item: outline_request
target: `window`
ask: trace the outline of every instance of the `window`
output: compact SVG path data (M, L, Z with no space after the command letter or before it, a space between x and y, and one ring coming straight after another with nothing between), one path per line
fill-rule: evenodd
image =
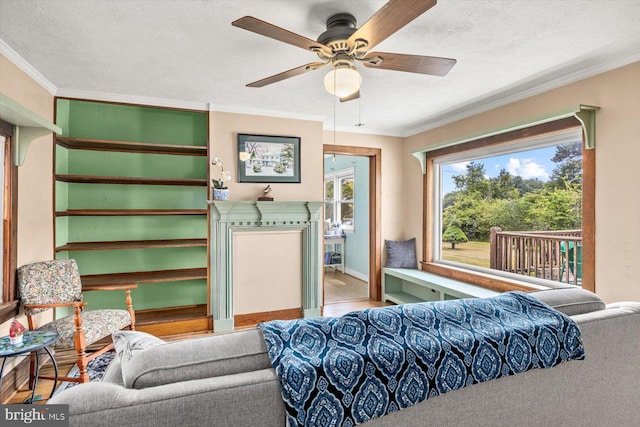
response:
M583 260L593 260L593 235L584 235L583 230L593 231L593 150L583 150L582 130L570 118L509 133L510 138L503 134L427 152L428 174L425 189L428 210L423 269L478 284L487 285L486 273L504 279L501 283L510 284L523 282L555 287L560 281L593 290L593 269L586 266L583 270Z
M0 120L0 150L2 157L0 176L2 193L2 205L3 223L0 240L2 249L2 268L1 266L3 284L2 289L2 299L0 303L0 324L18 314L18 304L15 280L17 250L16 246L17 214L17 168L13 163L11 140L13 133L13 126Z
M330 227L338 227L344 230L354 230L354 168L347 169L331 173L325 175L324 185L325 205L325 220Z

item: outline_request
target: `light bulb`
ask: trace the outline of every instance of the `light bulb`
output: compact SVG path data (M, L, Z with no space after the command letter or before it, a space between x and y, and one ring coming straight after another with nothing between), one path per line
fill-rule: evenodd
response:
M327 74L324 79L324 84L327 91L331 94L341 98L352 94L356 92L360 89L361 81L361 77L357 70L354 67L350 66L348 67L341 67L335 68L328 73Z

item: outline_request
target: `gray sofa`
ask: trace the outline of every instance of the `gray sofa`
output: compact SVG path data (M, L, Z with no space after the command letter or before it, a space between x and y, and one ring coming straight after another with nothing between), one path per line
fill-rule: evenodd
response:
M596 295L576 288L534 292L532 295L570 316L576 321L582 331L586 360L566 362L550 369L536 369L520 374L466 387L425 401L409 408L368 422L366 426L581 426L639 426L640 420L640 303L618 303L606 305ZM144 350L122 363L118 360L110 367L102 382L82 384L64 391L50 400L50 404L69 404L71 426L286 426L285 411L276 374L271 367L260 330L249 330L227 334L170 343Z

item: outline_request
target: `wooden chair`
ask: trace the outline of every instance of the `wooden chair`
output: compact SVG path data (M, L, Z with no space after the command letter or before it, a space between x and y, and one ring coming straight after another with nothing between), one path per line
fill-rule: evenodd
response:
M59 377L60 381L88 382L87 363L94 358L113 348L111 340L107 345L88 355L86 351L87 347L126 327L135 330L135 314L133 310L130 291L138 285L124 285L106 288L109 290L120 289L125 291L126 310L117 309L83 310L87 303L82 301L82 287L77 262L71 258L33 263L22 266L17 271L18 288L28 321L29 330L48 330L57 332L59 337L52 347L56 349L76 349L79 378ZM34 315L44 310L73 306L73 314L57 319L38 327ZM36 358L32 358L32 372Z

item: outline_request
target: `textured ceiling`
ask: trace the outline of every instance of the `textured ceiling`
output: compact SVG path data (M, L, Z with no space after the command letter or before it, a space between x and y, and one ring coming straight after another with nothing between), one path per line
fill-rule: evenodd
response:
M246 88L244 84L317 60L313 53L231 26L232 21L248 14L312 39L324 31L326 18L337 12L349 12L358 19L358 27L387 2L383 1L340 1L148 0L0 0L0 39L4 54L17 54L53 85L58 95L106 99L155 100L160 104L206 107L209 102L215 110L322 119L328 129L333 127L334 101L321 84L327 69L311 72L262 88ZM336 105L337 129L405 136L448 121L640 59L640 0L499 0L440 0L437 5L374 48L380 51L449 57L459 61L445 78L360 67L363 80L360 100ZM360 129L353 126L360 121L366 125Z

